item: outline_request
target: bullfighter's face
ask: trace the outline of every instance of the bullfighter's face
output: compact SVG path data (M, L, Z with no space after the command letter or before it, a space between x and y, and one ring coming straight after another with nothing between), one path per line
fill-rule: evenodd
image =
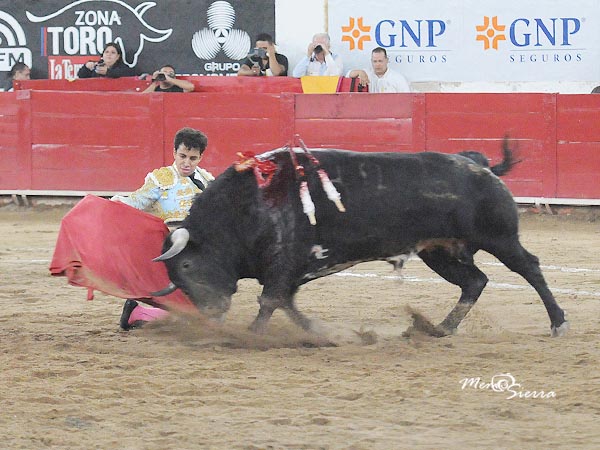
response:
M185 177L189 176L193 174L201 159L200 149L191 149L186 147L182 142L177 149L175 149L174 153L175 165L178 172L181 176Z

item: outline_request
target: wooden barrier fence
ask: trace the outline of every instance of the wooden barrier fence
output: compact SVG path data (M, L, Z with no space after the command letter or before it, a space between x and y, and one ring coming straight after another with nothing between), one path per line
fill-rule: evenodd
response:
M549 200L555 203L598 204L600 197L600 130L597 126L600 109L600 96L531 93L469 94L412 93L408 94L370 94L362 93L298 94L298 80L287 79L285 87L258 88L263 80L253 79L247 93L239 89L241 81L220 79L199 92L188 94L141 94L134 90L43 90L32 81L31 88L0 94L0 193L19 193L126 192L139 187L149 169L172 163L172 139L179 127L190 126L203 130L209 136L209 145L201 165L217 175L234 161L238 151L262 152L296 142L296 134L310 147L341 148L362 151L419 152L429 150L453 153L463 150L476 150L487 154L493 164L501 160L501 140L507 132L514 141L523 160L504 180L516 197Z

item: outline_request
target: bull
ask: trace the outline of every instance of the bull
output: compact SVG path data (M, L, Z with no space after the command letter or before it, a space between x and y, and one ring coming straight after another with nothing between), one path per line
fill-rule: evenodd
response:
M262 285L258 314L249 328L257 332L263 332L276 308L282 308L293 322L306 330L311 330L311 320L296 308L294 297L300 286L312 280L332 274L362 262L378 260L394 261L414 252L442 278L462 289L458 302L431 334L442 336L452 334L476 302L489 279L475 264L473 257L480 249L492 254L508 268L522 276L539 294L548 313L552 336L564 335L568 329L568 322L550 290L540 269L538 258L527 251L519 242L519 222L517 208L511 193L497 175L470 157L431 152L415 153L368 153L329 149L316 150L278 149L254 158L254 164L238 164L227 169L193 202L188 218L165 239L162 255L155 259L165 262L171 283L159 295L181 288L202 313L221 318L228 310L239 279L254 278ZM508 144L505 139L504 150L506 164ZM268 162L270 169L260 169Z

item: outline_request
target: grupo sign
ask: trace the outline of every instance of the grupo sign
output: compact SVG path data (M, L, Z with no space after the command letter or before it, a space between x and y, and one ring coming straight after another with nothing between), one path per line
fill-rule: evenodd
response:
M78 0L74 1L54 0L37 1L29 0L12 1L0 0L0 73L9 71L15 62L20 61L32 66L32 75L36 78L73 78L82 64L91 59L98 60L107 42L116 42L122 49L124 62L139 73L151 73L164 64L173 64L179 74L231 75L236 73L242 60L253 46L256 34L263 32L275 35L275 0L237 1L184 0L140 1L110 0Z
M600 41L597 36L600 25L600 12L596 0L575 0L568 2L553 0L526 2L519 0L453 0L449 1L423 0L416 2L396 2L377 0L367 3L351 0L328 0L329 31L336 49L342 53L346 69L363 67L369 64L371 50L378 46L386 49L392 66L403 73L412 81L588 81L600 78Z

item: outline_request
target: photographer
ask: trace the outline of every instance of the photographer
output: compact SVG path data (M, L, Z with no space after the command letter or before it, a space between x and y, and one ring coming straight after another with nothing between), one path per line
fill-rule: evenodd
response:
M326 33L316 33L308 46L307 53L296 65L293 70L293 76L298 78L306 75L321 76L341 76L343 71L343 63L340 55L331 52L330 45L330 36Z
M287 76L288 66L288 60L285 55L277 53L275 47L272 36L266 33L261 33L256 37L255 48L249 54L241 66L238 72L238 76Z
M122 49L115 43L108 43L104 48L101 59L97 61L88 61L78 70L78 78L92 78L101 77L116 78L135 75L135 71L124 63L122 56Z
M175 69L172 65L163 65L158 71L154 72L152 76L152 83L141 93L162 92L191 92L195 89L194 84L187 80L177 79Z

